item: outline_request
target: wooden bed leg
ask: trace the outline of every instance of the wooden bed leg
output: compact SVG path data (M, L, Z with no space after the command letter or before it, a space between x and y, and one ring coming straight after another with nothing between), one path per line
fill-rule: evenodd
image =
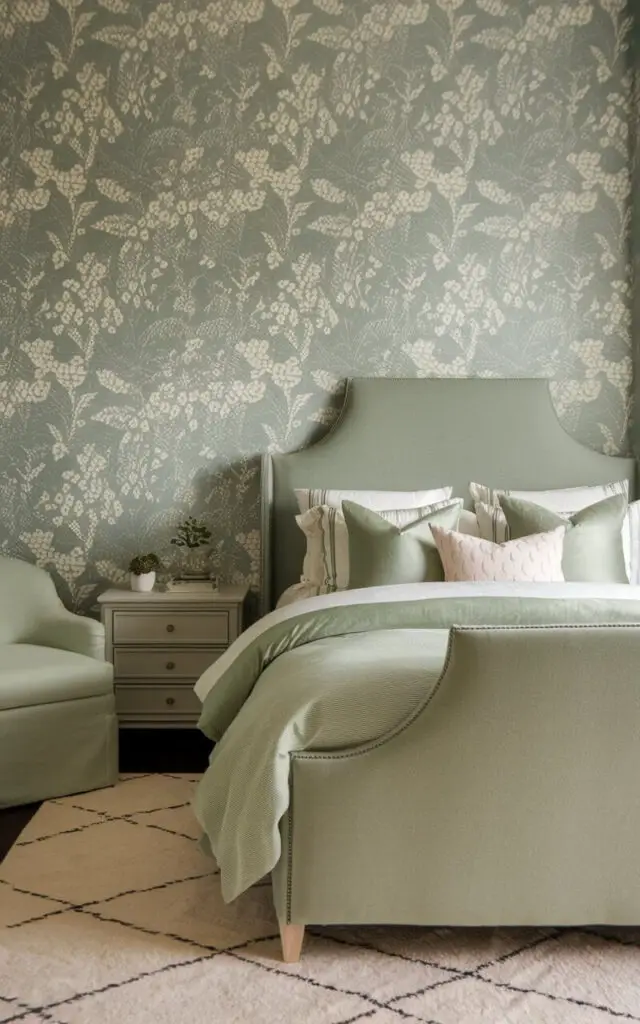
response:
M280 922L279 924L281 940L283 961L286 963L295 963L299 961L304 937L305 926L297 924L287 924Z

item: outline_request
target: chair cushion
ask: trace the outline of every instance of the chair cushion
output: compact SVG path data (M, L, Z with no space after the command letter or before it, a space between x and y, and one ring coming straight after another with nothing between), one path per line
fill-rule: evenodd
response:
M113 687L113 670L111 664L93 659L86 656L57 649L27 644L10 644L0 646L0 710L60 702L101 695L111 692Z
M54 617L61 612L62 605L49 574L42 569L19 559L0 557L0 645L16 643L29 638L42 620Z

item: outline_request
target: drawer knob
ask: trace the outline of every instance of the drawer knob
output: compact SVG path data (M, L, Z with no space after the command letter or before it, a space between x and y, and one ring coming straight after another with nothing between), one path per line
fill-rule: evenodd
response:
M170 633L174 632L175 628L176 627L172 624L168 624L166 627L166 631Z
M175 698L171 697L167 697L166 700L166 704L170 706L171 706L175 704Z
M175 663L172 661L168 661L166 664L166 669L169 670L173 670L175 667Z

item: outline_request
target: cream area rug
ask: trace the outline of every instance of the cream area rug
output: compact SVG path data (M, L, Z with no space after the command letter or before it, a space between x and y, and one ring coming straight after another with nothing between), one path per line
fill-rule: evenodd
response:
M468 930L369 927L308 929L301 964L285 966L281 961L269 881L262 882L229 907L222 903L215 866L198 850L198 829L190 809L194 776L151 775L126 777L115 788L47 802L40 808L0 867L0 1022L30 1024L325 1024L411 1024L608 1024L640 1020L640 931L584 929Z

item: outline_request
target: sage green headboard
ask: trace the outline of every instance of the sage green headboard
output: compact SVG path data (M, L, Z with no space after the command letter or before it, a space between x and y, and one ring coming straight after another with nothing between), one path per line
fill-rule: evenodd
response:
M271 608L284 589L299 580L305 547L303 536L294 519L297 509L294 493L295 487L413 490L452 484L454 495L468 497L468 483L472 480L506 488L539 489L585 485L628 479L632 496L635 492L635 461L607 456L587 448L569 436L558 421L545 379L352 379L347 386L343 410L333 430L317 444L298 452L264 456L262 477L263 527L263 610Z

